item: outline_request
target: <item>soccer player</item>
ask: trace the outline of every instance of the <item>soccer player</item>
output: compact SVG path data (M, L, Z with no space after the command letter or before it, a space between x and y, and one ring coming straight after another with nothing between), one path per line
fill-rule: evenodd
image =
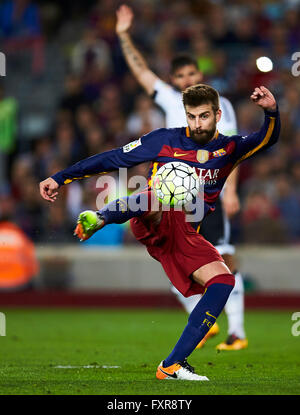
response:
M125 146L87 158L53 175L40 183L40 194L46 200L53 203L57 197L59 187L72 181L114 170L121 167L128 168L146 161L152 161L149 177L153 175L159 166L179 159L196 169L204 186L204 213L208 214L213 211L216 201L229 174L240 162L269 147L278 140L280 129L280 119L275 98L269 90L263 86L255 88L251 96L252 101L265 110L265 120L260 130L243 137L238 135L224 136L217 131L216 126L221 116L218 93L211 86L200 84L187 88L183 93L183 101L187 117L188 127L165 129L158 129ZM131 219L130 223L135 237L145 245L150 255L160 262L172 284L186 297L205 292L200 300L189 316L187 324L173 350L158 366L156 374L157 379L209 380L204 376L199 376L187 362L187 358L211 328L224 307L235 283L235 278L216 249L186 221L184 211L139 209L134 212L129 208L131 199L151 198L153 193L149 189L136 195L122 198L109 204L98 212L89 211L80 213L75 232L80 239L85 240L108 223L121 223Z
M171 86L162 81L148 66L143 57L134 44L128 31L131 27L134 15L131 8L123 4L117 11L116 31L119 38L122 50L131 71L137 80L149 96L153 97L155 103L165 111L167 128L187 126L186 117L182 101L181 91L202 81L202 76L195 61L187 56L179 56L173 59L171 66ZM222 193L216 204L215 212L204 220L199 231L206 239L214 245L235 277L235 286L225 307L225 312L228 319L228 338L216 347L221 350L238 350L246 348L248 344L244 327L244 289L242 277L238 271L235 256L235 249L230 240L230 223L228 218L233 216L239 209L239 200L236 192L238 173L236 168L230 175ZM218 124L218 130L225 135L238 134L234 109L228 99L220 96L220 108L223 115ZM172 292L177 295L178 299L189 314L193 309L200 300L200 295L185 298L176 288L172 287ZM215 335L220 331L216 323L197 347L202 347L208 337Z

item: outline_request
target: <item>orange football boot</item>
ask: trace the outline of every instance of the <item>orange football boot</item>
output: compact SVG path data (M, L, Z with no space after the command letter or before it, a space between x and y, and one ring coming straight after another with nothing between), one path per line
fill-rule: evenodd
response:
M219 333L220 330L218 325L219 324L215 323L204 337L199 343L196 347L196 349L198 349L202 348L208 339L215 336Z
M216 346L216 349L221 351L222 350L232 350L237 351L235 350L240 350L244 349L248 347L248 341L246 338L244 339L239 338L233 334L229 336L228 336L227 340L224 342Z

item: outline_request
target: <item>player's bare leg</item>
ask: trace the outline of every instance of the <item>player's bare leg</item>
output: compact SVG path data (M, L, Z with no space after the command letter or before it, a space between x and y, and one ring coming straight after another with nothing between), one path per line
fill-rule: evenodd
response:
M123 223L134 217L139 217L144 215L144 223L151 222L154 227L159 224L162 216L161 205L157 202L152 204L153 192L146 191L129 197L123 197L115 200L107 205L99 211L88 210L80 213L77 221L77 225L74 231L74 235L78 237L82 241L89 239L93 234L101 229L106 225L110 223ZM133 211L129 208L129 198L131 201L136 201L137 205L141 207ZM158 210L151 211L151 207L156 206Z

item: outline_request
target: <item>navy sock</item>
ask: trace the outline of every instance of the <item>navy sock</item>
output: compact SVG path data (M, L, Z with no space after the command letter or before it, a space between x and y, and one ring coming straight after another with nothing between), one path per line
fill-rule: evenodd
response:
M150 210L150 192L149 191L137 194L120 198L113 201L106 205L105 207L98 211L103 218L106 224L116 223L119 224L126 222L132 218L142 216L146 212Z
M234 276L231 274L222 274L216 276L207 282L205 286L206 290L204 294L190 315L188 321L188 323L174 348L170 354L164 361L163 366L166 367L170 366L178 361L181 362L190 355L197 345L204 337L212 326L223 309L234 286Z

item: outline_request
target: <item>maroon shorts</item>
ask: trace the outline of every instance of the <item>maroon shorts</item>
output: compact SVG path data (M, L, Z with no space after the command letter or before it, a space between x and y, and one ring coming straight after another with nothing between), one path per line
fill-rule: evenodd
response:
M147 215L138 218L134 218L130 220L132 230L137 240L146 245L148 251L151 256L160 262L169 279L176 288L186 297L204 292L204 288L192 280L191 274L199 268L209 263L216 261L224 261L217 250L205 239L192 228L191 224L185 221L185 213L172 210L168 212L162 212L162 217L160 222L156 227L147 219Z

